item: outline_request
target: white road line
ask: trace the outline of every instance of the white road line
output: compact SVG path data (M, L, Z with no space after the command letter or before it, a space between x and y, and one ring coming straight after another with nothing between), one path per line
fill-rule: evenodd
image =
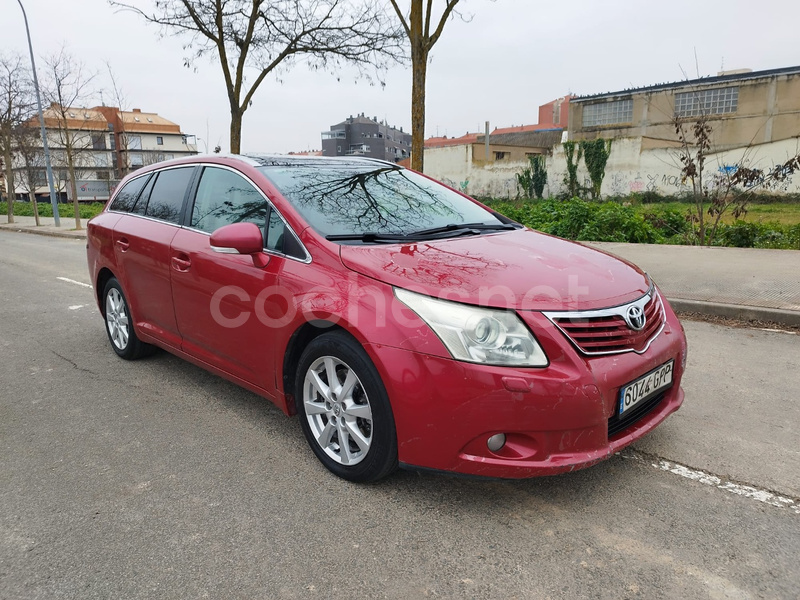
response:
M786 508L800 515L800 502L794 500L757 487L736 483L719 477L700 470L693 469L683 465L658 458L656 462L650 464L655 468L735 494L780 508ZM625 450L620 453L623 457L646 461L654 460L653 458L631 450Z
M88 284L74 280L68 278L62 277L57 277L57 279L63 281L81 286L89 288L93 287L89 284Z

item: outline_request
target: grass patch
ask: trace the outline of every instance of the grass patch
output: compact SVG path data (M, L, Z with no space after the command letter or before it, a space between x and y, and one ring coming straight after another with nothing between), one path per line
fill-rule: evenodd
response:
M800 200L795 204L787 203L749 204L747 214L743 220L747 222L756 222L760 223L771 222L786 225L800 224ZM656 211L663 209L685 212L694 211L694 205L686 202L674 202L644 203L639 205L643 210ZM727 214L722 219L723 223L732 224L735 220L731 215ZM703 210L707 210L710 205L706 204Z

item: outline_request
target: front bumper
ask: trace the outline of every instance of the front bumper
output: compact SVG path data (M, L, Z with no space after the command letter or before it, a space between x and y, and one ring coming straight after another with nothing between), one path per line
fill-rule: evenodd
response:
M406 466L501 478L523 478L560 473L590 466L608 457L648 433L682 405L684 395L680 385L685 363L686 343L682 329L672 310L666 306L666 326L643 354L628 353L588 358L579 354L565 337L540 313L521 313L550 359L550 366L539 369L520 369L470 364L381 345L369 345L367 349L381 374L392 404L397 431L399 461ZM666 390L659 401L639 419L609 437L609 419L615 416L619 388L671 359L675 360L672 387ZM487 448L487 438L499 433L506 434L506 444L495 453Z

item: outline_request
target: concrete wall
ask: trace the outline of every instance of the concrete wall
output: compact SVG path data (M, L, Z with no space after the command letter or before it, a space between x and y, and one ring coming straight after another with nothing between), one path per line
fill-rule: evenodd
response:
M515 149L514 155L502 160L493 160L495 151L503 151L504 147L490 146L490 161L485 161L485 147L481 145L460 145L437 148L426 149L425 154L424 173L455 189L476 197L513 198L517 196L517 186L516 175L529 165L528 159L519 148Z
M620 138L613 141L601 192L602 196L626 196L632 193L654 192L664 195L676 195L690 191L690 185L681 181L681 165L676 148L652 147L652 140L645 138ZM518 194L516 175L529 165L527 158L485 162L483 145L461 145L425 150L425 173L449 186L476 197L515 198ZM709 154L706 163L706 172L710 175L743 162L752 168L768 169L800 153L800 139L752 145L749 149L736 148ZM548 183L544 192L545 197L565 194L566 159L561 144L554 148L552 156L547 156ZM790 178L782 188L770 191L777 193L800 193L800 172ZM591 184L583 159L579 163L578 176L581 185L588 188Z
M613 141L601 190L602 196L624 196L636 192L652 191L664 195L675 195L689 191L692 183L681 181L681 164L675 148L647 148L647 139L637 138L620 138ZM786 161L800 152L800 141L796 139L755 145L748 148L736 148L709 154L706 160L707 183L712 181L713 174L743 163L752 168L769 169ZM562 146L558 146L547 162L550 192L555 195L566 193L566 186L562 183L566 173L566 160ZM800 193L800 172L790 178L782 188L769 191L776 193ZM579 183L588 188L591 182L582 159L578 171Z

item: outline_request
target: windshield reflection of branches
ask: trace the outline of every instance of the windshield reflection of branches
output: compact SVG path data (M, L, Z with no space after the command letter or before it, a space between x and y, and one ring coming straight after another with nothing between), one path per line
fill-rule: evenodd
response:
M393 167L381 168L366 172L349 172L342 169L306 169L295 167L283 171L279 177L279 187L316 227L326 233L361 233L365 232L386 233L404 233L435 225L453 222L461 222L461 212L443 194L425 181L413 181L405 172Z

